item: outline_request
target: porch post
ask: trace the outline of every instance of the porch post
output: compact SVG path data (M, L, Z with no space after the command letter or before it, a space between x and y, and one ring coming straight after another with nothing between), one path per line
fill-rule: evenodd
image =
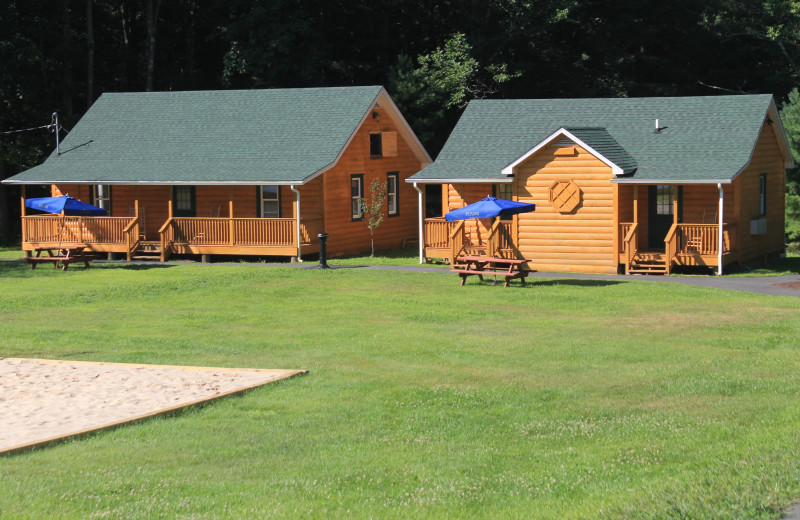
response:
M302 262L301 251L301 236L300 213L300 192L295 187L295 185L289 185L291 191L295 193L296 211L296 230L297 252L297 258L298 262Z
M418 232L419 254L419 262L421 265L424 261L424 255L423 218L423 207L424 203L423 196L423 192L416 182L414 182L413 187L418 193Z
M232 184L229 188L229 243L232 247L236 243L234 235L235 229L233 218L233 187Z
M26 240L24 217L26 216L25 197L26 199L26 185L22 184L21 187L21 196L20 200L21 206L21 222L21 241L24 243Z
M673 224L678 224L679 222L679 202L678 187L675 187L675 195L673 201Z
M169 186L168 208L168 219L172 221L173 215L173 204L174 190L172 185Z
M718 212L719 216L718 229L718 264L717 275L723 275L723 264L722 260L723 256L723 224L724 220L723 216L724 202L724 191L721 183L717 184L719 192L719 208Z
M633 185L633 222L634 224L638 223L638 185Z
M139 212L139 185L135 186L134 203L134 215L138 220Z

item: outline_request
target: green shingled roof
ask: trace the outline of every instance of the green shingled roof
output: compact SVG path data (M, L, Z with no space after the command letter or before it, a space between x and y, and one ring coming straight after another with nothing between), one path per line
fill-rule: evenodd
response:
M302 183L335 161L381 92L381 86L328 88L173 92L121 93L103 94L61 143L61 155L52 154L43 164L7 179L13 183L178 183L187 182L228 183Z
M734 96L699 97L518 100L477 100L470 103L434 163L411 177L409 181L434 182L452 180L508 180L500 171L540 144L558 129L577 129L576 135L623 169L628 175L618 179L635 182L682 181L730 181L748 164L767 114L774 105L771 95L741 95ZM662 129L654 134L656 118Z

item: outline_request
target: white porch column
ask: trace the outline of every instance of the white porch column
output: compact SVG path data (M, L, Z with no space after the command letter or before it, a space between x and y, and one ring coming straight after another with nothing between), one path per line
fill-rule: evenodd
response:
M300 213L300 192L295 187L295 185L290 185L290 190L295 193L296 211L296 229L297 251L297 258L298 262L302 262L301 251L301 236Z
M424 201L423 196L423 192L415 181L413 184L414 189L418 192L418 232L419 254L419 262L420 264L424 263L424 251L423 222L424 224L423 213Z
M723 245L724 241L723 236L723 227L724 217L723 213L724 205L724 191L721 183L718 183L719 197L719 206L718 213L719 217L718 228L718 266L717 275L723 275L723 269L722 260L723 258Z

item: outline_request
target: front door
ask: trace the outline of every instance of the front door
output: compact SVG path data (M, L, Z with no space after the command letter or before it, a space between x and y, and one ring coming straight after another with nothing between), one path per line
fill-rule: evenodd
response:
M682 188L671 185L649 186L648 201L649 216L648 233L648 248L652 250L665 250L665 238L675 220L674 209L674 203L677 196L678 206L678 222L681 222L682 202Z

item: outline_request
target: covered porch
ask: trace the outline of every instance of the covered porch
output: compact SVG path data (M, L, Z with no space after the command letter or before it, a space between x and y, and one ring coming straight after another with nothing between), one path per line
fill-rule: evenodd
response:
M323 215L299 216L299 194L291 205L293 216L288 218L233 218L233 189L229 190L228 217L176 216L173 206L172 187L166 203L165 219L159 222L156 233L153 233L153 218L158 216L154 211L148 216L150 231L146 230L144 209L140 209L139 191L136 187L129 216L96 217L53 215L27 215L24 203L25 192L24 185L21 199L22 219L22 250L29 251L42 247L59 247L84 246L92 252L124 254L128 261L147 253L150 258L165 261L173 255L225 255L286 256L294 258L319 252L317 234L323 231Z

